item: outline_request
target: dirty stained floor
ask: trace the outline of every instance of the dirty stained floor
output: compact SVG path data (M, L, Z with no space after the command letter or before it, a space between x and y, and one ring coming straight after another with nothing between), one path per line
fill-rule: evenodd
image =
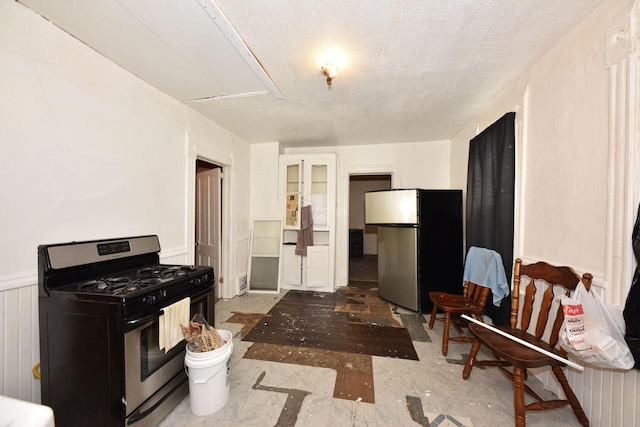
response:
M468 380L462 380L462 366L469 347L468 343L450 342L448 357L441 355L442 322L438 320L433 330L428 330L428 316L401 309L377 297L377 282L352 280L349 285L331 293L282 291L278 294L250 294L216 302L216 328L232 331L233 337L233 353L230 360L230 398L223 408L208 416L194 416L189 409L189 396L162 422L161 427L178 426L276 426L280 427L297 426L458 426L489 427L513 425L512 387L508 380L496 370L475 368ZM570 408L563 408L553 411L527 414L527 426L579 426ZM536 384L539 392L549 395L540 384Z

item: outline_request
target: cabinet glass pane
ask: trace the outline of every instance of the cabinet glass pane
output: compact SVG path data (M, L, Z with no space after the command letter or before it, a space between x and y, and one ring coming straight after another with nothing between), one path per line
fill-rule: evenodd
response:
M311 172L311 193L318 194L327 194L327 165L313 165Z
M301 173L300 164L297 163L286 166L286 195L285 218L285 227L299 227L299 208L301 191L300 184L300 175Z
M327 165L312 165L311 170L311 190L310 195L311 199L314 228L323 227L327 227Z
M276 291L278 288L278 272L279 258L275 258L253 257L251 263L251 271L249 285L250 290L265 291Z
M286 182L286 192L289 193L295 192L296 193L300 192L299 184L300 180L300 166L297 164L293 165L287 165Z
M299 193L286 193L285 219L285 227L297 227L299 223L299 218L298 214L299 210Z

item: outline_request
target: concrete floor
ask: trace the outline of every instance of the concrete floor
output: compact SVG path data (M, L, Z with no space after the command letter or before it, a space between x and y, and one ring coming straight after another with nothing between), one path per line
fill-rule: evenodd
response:
M160 426L229 426L328 426L332 427L379 426L461 426L490 427L514 425L512 384L495 369L476 367L468 380L462 380L462 367L470 344L451 342L448 357L441 355L442 322L438 321L432 331L427 328L428 317L399 308L380 300L380 304L388 306L388 314L396 323L409 329L418 360L347 353L328 353L324 349L314 353L296 338L287 347L241 340L287 292L283 291L278 294L250 294L216 302L216 328L230 331L233 335L233 353L230 358L230 396L224 407L211 415L197 416L191 412L189 397L185 398L163 422ZM566 407L558 410L527 414L527 426L579 426L571 408ZM535 378L530 378L535 389L544 396L549 394ZM322 358L336 362L313 363ZM360 374L369 370L370 380ZM350 381L361 382L349 389ZM274 362L274 353L281 356ZM348 376L357 370L357 375ZM358 390L364 390L359 397Z

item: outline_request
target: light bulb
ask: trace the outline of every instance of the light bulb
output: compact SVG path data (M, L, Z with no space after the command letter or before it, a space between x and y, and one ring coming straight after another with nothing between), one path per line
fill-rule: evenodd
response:
M323 74L327 77L327 84L330 88L332 84L332 80L337 74L337 69L334 64L328 63L324 65L323 64L322 70Z

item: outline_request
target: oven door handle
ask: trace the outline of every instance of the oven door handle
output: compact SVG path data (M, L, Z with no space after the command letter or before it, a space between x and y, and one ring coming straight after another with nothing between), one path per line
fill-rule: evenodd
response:
M131 330L138 326L146 323L150 321L158 319L162 314L162 308L156 312L152 314L138 318L136 318L129 320L125 320L127 330ZM191 304L197 303L203 298L207 296L211 292L213 288L205 290L206 291L191 296ZM180 300L178 299L173 301Z
M126 322L127 330L131 330L138 326L157 319L162 315L162 314L161 310L157 312L140 318L136 318L131 320L126 320Z

